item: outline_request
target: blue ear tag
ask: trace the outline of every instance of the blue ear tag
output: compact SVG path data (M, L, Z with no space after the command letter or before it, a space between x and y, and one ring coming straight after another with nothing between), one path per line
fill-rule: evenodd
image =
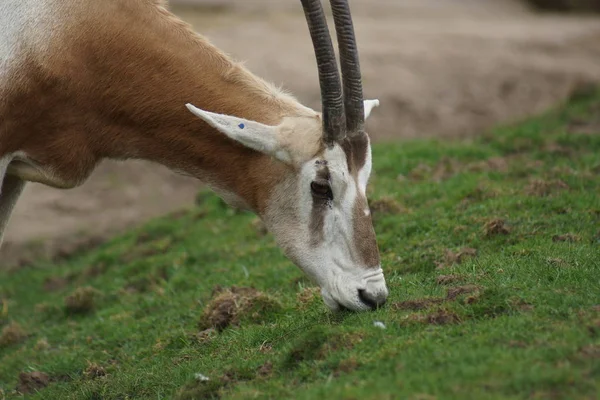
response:
M242 123L238 125L240 129L244 129L245 125Z

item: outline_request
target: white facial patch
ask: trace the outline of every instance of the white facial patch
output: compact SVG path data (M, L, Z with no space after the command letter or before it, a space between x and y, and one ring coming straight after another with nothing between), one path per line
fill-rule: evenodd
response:
M369 178L371 174L372 168L372 155L371 150L370 139L367 148L367 152L364 166L359 170L358 175L358 183L359 189L362 194L366 196L366 190Z

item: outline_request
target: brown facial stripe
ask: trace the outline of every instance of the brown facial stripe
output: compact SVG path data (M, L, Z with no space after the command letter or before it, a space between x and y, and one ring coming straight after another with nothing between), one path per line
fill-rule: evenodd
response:
M329 200L313 196L313 201L310 221L309 225L311 241L311 246L318 246L324 239L324 226L325 214L330 207ZM320 166L316 173L316 179L330 180L330 172L325 161L317 161L317 165Z
M368 209L366 199L362 196L357 196L354 207L353 218L354 223L353 228L354 241L357 247L359 257L365 267L372 268L377 268L380 264L380 258L371 216L370 214L365 215L364 210Z
M359 170L365 165L368 149L369 142L367 134L363 134L358 136L345 138L341 143L342 148L346 155L349 172L354 176L357 175Z

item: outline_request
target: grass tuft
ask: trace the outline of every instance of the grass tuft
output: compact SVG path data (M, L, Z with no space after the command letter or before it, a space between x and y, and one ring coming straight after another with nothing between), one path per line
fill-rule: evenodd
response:
M97 298L100 293L98 290L88 286L89 287L82 287L78 288L72 293L65 298L65 309L68 314L84 314L92 312L96 307Z
M16 322L12 322L5 326L0 333L0 348L16 344L22 341L27 337L27 332Z
M200 329L204 329L215 328L219 330L223 330L230 325L238 325L243 322L259 323L263 322L270 314L281 310L281 305L275 298L252 288L238 287L234 286L227 289L219 290L214 298L206 307L199 323Z

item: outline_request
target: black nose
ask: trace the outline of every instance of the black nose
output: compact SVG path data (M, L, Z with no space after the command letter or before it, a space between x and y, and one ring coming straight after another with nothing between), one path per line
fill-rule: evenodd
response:
M383 306L386 303L387 297L384 293L378 293L377 295L373 295L363 289L358 289L359 298L361 301L372 309L376 309Z

